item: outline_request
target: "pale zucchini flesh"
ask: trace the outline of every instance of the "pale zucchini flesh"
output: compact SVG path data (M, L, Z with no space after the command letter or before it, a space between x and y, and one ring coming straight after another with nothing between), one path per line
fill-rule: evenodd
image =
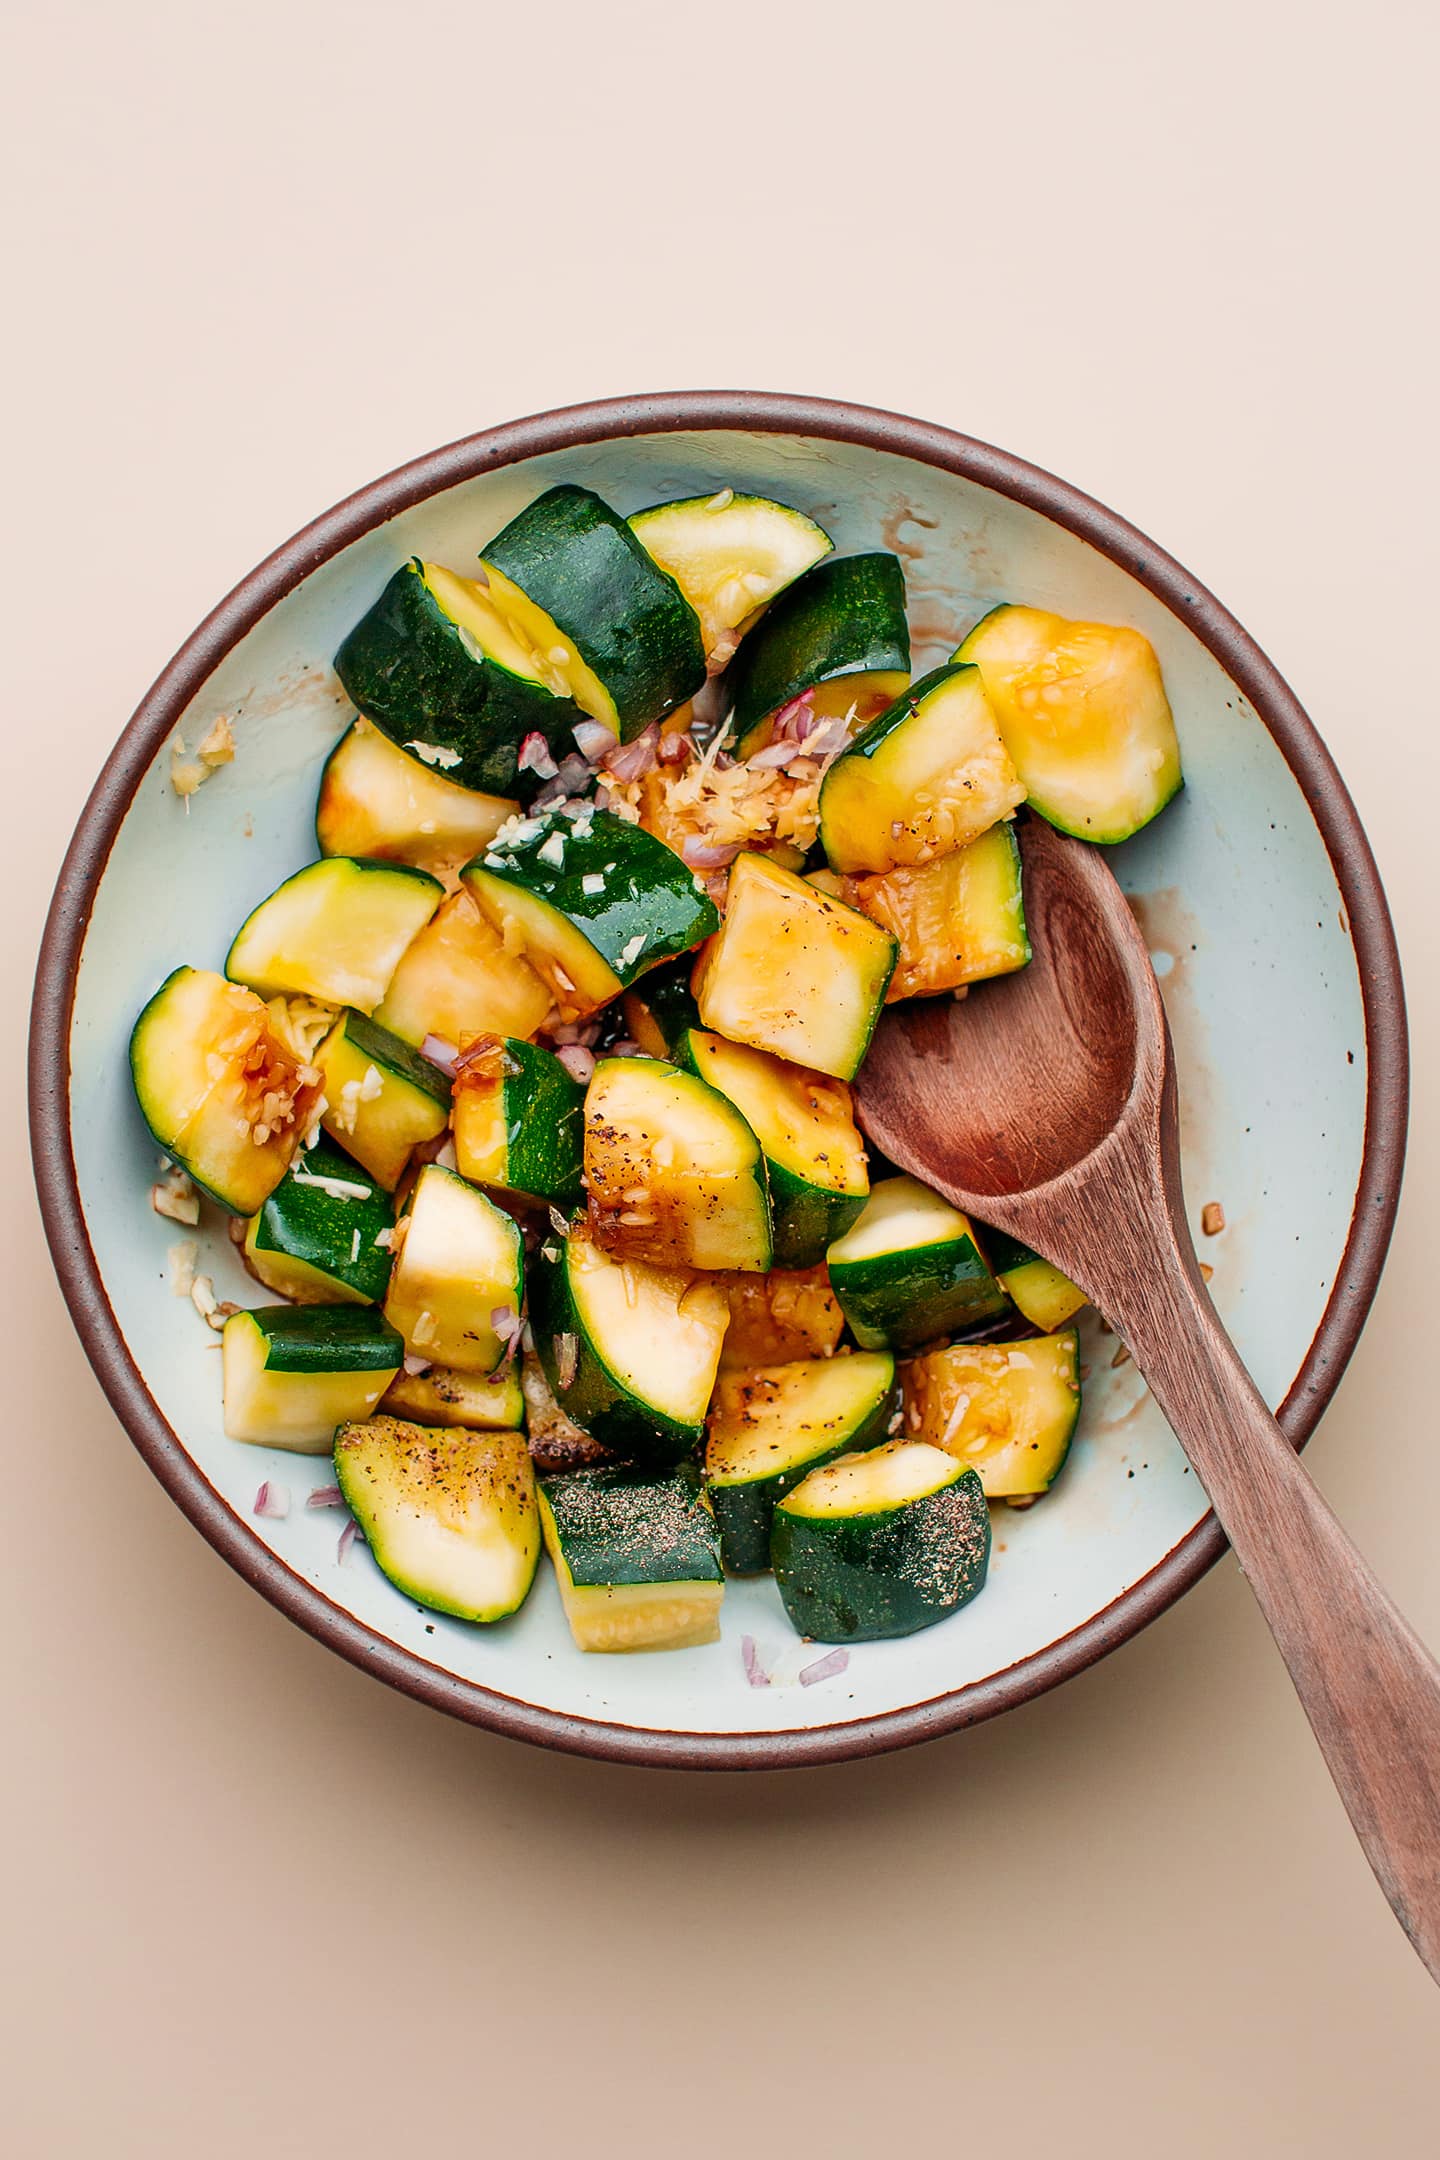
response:
M910 1436L941 1448L979 1474L987 1499L1032 1496L1048 1491L1068 1454L1081 1406L1077 1335L1072 1327L1054 1335L1017 1342L956 1344L913 1360L904 1371L906 1430Z
M520 1381L514 1365L493 1377L435 1365L414 1374L400 1370L381 1399L380 1411L427 1425L472 1427L479 1429L515 1429L525 1423L525 1408Z
M430 1143L447 1129L452 1091L446 1078L416 1050L360 1013L344 1012L317 1052L325 1099L324 1131L391 1192L398 1186L417 1147Z
M374 1015L376 1022L417 1048L431 1035L457 1048L470 1037L489 1033L528 1038L543 1025L553 1009L549 989L521 956L506 950L502 934L483 916L468 891L450 894L407 948Z
M297 1310L278 1308L273 1312L239 1312L226 1319L222 1337L223 1412L226 1435L234 1440L308 1454L328 1453L338 1424L369 1416L400 1368L403 1345L383 1323L366 1327L364 1343L348 1342L337 1327L328 1353L322 1344L315 1359L297 1369L285 1362L285 1344L279 1349L268 1329L276 1325L276 1316L314 1318L319 1324L338 1313L358 1322L363 1316L356 1306L326 1308L316 1305Z
M304 996L336 1007L347 1006L368 1014L381 1000L407 946L436 911L444 888L426 873L398 863L371 863L352 858L328 857L295 874L255 909L238 932L226 961L226 974L264 995Z
M384 1310L412 1354L465 1372L492 1373L499 1365L510 1338L497 1330L496 1313L519 1318L523 1296L522 1246L515 1220L455 1173L431 1163L420 1172L401 1228L402 1239Z
M727 654L738 640L731 636L809 567L831 551L834 543L819 525L799 511L771 499L735 493L726 488L709 496L688 498L658 505L630 517L630 527L661 568L673 578L699 618L706 655Z
M476 1433L427 1427L406 1419L385 1416L344 1425L334 1438L336 1479L379 1567L400 1591L425 1607L474 1623L492 1623L514 1613L525 1600L535 1575L541 1541L533 1471L523 1435L514 1431Z
M768 1270L772 1245L765 1161L753 1130L728 1097L696 1076L650 1058L604 1058L596 1067L585 1098L584 1162L591 1235L606 1250L663 1268Z
M362 717L343 736L324 767L316 813L317 838L321 855L399 861L423 870L450 885L465 862L484 847L519 808L518 802L462 787L397 746Z
M1031 951L1023 906L1020 853L1011 823L1002 821L973 841L921 866L841 880L841 897L889 930L899 942L899 958L887 992L887 1002L918 996L931 996L1017 970L1029 964Z

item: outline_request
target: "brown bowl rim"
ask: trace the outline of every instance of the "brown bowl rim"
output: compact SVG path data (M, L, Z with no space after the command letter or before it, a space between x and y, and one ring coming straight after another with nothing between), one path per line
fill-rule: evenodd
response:
M47 1238L71 1316L95 1373L140 1454L180 1508L233 1568L299 1626L359 1667L434 1708L510 1737L597 1758L674 1768L775 1769L867 1757L974 1724L1039 1695L1103 1657L1160 1615L1216 1562L1227 1542L1209 1514L1157 1566L1098 1614L1016 1665L921 1703L872 1717L785 1733L695 1733L639 1728L541 1708L464 1680L389 1642L294 1574L220 1497L187 1453L146 1387L110 1306L86 1229L69 1134L69 1036L78 969L94 891L130 802L154 755L198 690L237 641L320 563L414 504L495 467L604 440L679 431L739 430L847 441L949 471L1033 508L1114 560L1160 598L1203 642L1248 699L1294 773L1328 850L1346 910L1361 983L1367 1049L1365 1144L1349 1234L1330 1301L1278 1418L1295 1447L1303 1447L1341 1378L1374 1298L1392 1231L1404 1158L1409 1088L1407 1025L1398 952L1380 875L1354 805L1325 744L1280 673L1231 614L1175 560L1127 521L1058 477L973 437L889 411L789 394L714 390L637 395L556 409L483 431L421 456L354 493L271 554L210 613L164 669L124 729L81 814L58 879L39 954L30 1032L30 1118L35 1176Z

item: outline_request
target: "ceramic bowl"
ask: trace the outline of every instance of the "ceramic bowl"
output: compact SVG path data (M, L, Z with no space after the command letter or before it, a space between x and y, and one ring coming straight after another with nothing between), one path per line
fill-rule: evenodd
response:
M34 1152L48 1235L78 1332L123 1425L173 1498L222 1556L295 1621L358 1665L432 1705L507 1734L592 1755L675 1765L770 1766L859 1756L964 1726L1037 1694L1121 1643L1192 1585L1224 1547L1194 1475L1114 1338L1087 1324L1085 1411L1073 1459L1052 1495L1026 1513L997 1507L992 1579L976 1603L925 1634L854 1650L844 1675L805 1687L772 1582L731 1583L718 1645L669 1655L586 1657L573 1650L548 1568L516 1620L484 1630L425 1613L386 1583L362 1543L338 1550L339 1515L303 1505L330 1465L227 1442L221 1428L217 1339L167 1287L167 1248L180 1233L146 1204L157 1158L131 1098L125 1051L133 1016L162 976L182 961L219 967L235 924L314 850L313 811L321 760L348 721L329 656L397 564L414 553L464 566L509 516L561 479L591 485L622 510L729 485L790 500L823 522L842 551L884 544L905 558L918 670L947 655L967 628L1001 597L1142 628L1158 650L1182 737L1187 786L1174 806L1112 858L1147 930L1176 1039L1190 1214L1220 1201L1224 1233L1198 1240L1222 1317L1293 1441L1303 1443L1335 1388L1372 1300L1391 1226L1403 1152L1407 1071L1402 995L1392 933L1372 857L1341 780L1294 696L1235 621L1174 561L1110 511L1015 458L932 425L838 404L763 395L681 394L594 404L497 428L423 458L352 496L270 557L195 631L128 724L86 807L62 872L41 954L32 1039ZM218 714L232 717L238 754L186 807L169 787L169 744L178 729L192 745ZM203 1260L222 1298L254 1295L219 1223L205 1230ZM253 1499L267 1476L290 1486L289 1517L258 1520ZM779 1674L768 1689L748 1686L739 1645L747 1633Z

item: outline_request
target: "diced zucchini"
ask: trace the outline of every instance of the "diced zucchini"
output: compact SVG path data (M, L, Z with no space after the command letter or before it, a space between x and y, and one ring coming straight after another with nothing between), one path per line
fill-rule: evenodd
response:
M651 965L690 949L717 926L715 907L679 856L654 836L610 813L586 808L572 821L559 816L532 819L470 863L461 874L483 913L503 935L507 951L522 954L548 985L563 1021L581 1020L618 995Z
M616 1057L598 1062L584 1101L584 1168L592 1238L608 1252L662 1267L767 1271L772 1244L765 1160L755 1134L732 1100L692 1072L643 1057Z
M820 838L831 868L848 873L875 873L927 863L978 837L1024 801L1024 788L1002 740L978 669L952 664L930 672L865 727L827 769L820 791Z
M313 1116L320 1089L314 1069L303 1065L276 1033L271 1013L254 993L212 972L185 967L174 970L143 1009L133 1029L128 1053L138 1105L156 1142L211 1196L235 1213L252 1214L277 1186Z
M864 1212L850 1230L830 1248L827 1258L830 1283L857 1340L866 1348L914 1348L994 1321L1008 1309L1007 1301L991 1275L966 1216L913 1178L897 1177L876 1184Z
M335 1477L380 1569L399 1590L422 1606L471 1622L491 1623L515 1612L525 1600L535 1576L541 1541L534 1475L523 1435L514 1431L474 1433L434 1428L384 1415L365 1422L346 1423L334 1437Z
M928 996L1017 970L1028 964L1031 954L1023 906L1020 853L1010 821L996 824L978 838L925 865L843 880L842 897L897 936L901 953L887 992L887 1002L909 997Z
M584 1089L552 1051L520 1040L488 1036L468 1044L455 1076L452 1115L457 1166L467 1180L528 1201L569 1206L579 1203L582 1194Z
M558 671L583 709L628 739L693 696L705 681L705 660L698 619L673 579L660 568L623 519L591 491L572 484L549 489L511 521L484 551L482 560L493 596Z
M313 1454L329 1452L337 1425L369 1416L402 1364L403 1345L398 1334L376 1311L358 1305L275 1306L232 1314L225 1322L222 1341L224 1428L231 1439Z
M457 784L496 795L528 798L540 783L518 770L518 750L526 734L537 732L563 742L578 714L557 671L541 658L525 628L494 603L496 597L481 581L464 579L436 564L412 560L395 573L374 605L344 640L335 656L336 674L359 711L401 748Z
M724 1293L731 1311L722 1351L721 1369L768 1366L833 1355L844 1329L844 1317L830 1287L824 1265L805 1270L774 1270L763 1276L744 1273L726 1273L710 1278Z
M416 1147L434 1140L448 1128L451 1092L447 1077L409 1045L359 1012L343 1012L316 1054L327 1106L323 1118L324 1130L389 1192L398 1186Z
M400 1332L410 1353L465 1372L492 1373L500 1362L510 1336L497 1328L497 1315L518 1322L523 1300L522 1239L515 1221L464 1179L437 1164L428 1164L419 1174L402 1227L403 1237L385 1305L386 1316Z
M615 1453L651 1461L674 1460L687 1453L701 1437L729 1315L724 1291L686 1271L657 1269L643 1262L611 1258L578 1226L571 1230L553 1263L542 1259L533 1276L531 1318L537 1350L558 1404L579 1427Z
M845 1083L701 1029L691 1029L677 1045L679 1060L736 1105L764 1151L774 1223L773 1264L796 1270L821 1262L828 1247L860 1214L870 1189L865 1150L854 1121L851 1092Z
M646 1055L662 1058L671 1057L678 1042L687 1028L699 1025L699 1013L689 984L693 965L687 958L651 969L622 998L622 1013L629 1035Z
M724 676L740 756L749 756L765 745L772 715L800 694L833 684L840 714L852 705L899 696L909 678L910 658L903 568L894 554L879 552L844 557L826 556L786 589L741 647Z
M694 1647L717 1640L724 1583L717 1536L694 1465L682 1464L655 1474L601 1466L540 1479L539 1494L544 1539L556 1570L565 1611L578 1649L590 1652L630 1652Z
M390 1238L395 1213L389 1194L354 1162L323 1143L297 1155L288 1172L247 1226L244 1250L249 1269L263 1285L300 1303L377 1303L385 1294L391 1269Z
M628 524L653 558L673 578L699 619L704 649L713 663L729 656L752 617L834 547L821 527L801 512L774 500L723 490L711 495L667 502L631 516Z
M1003 604L984 617L959 648L955 658L978 665L1002 734L1034 809L1050 823L1079 837L1108 844L1124 840L1156 816L1182 785L1180 751L1158 661L1150 642L1136 629L1068 619L1029 607Z
M331 857L308 866L285 882L252 912L235 938L226 960L226 975L265 995L302 996L368 1013L380 1002L407 946L434 913L444 893L439 881L410 866Z
M321 855L401 861L447 881L520 809L517 801L462 788L399 748L363 717L342 736L323 769L316 814L317 839Z
M1050 1487L1068 1455L1081 1407L1077 1332L1070 1327L1057 1334L1018 1342L958 1344L916 1358L903 1369L907 1434L944 1449L979 1474L987 1499L1041 1494Z
M864 1449L883 1439L897 1401L894 1358L887 1353L861 1352L852 1355L721 1374L709 1419L705 1456L706 1485L718 1527L725 1566L735 1573L758 1573L769 1569L771 1523L777 1501L812 1469L847 1450Z
M435 1365L419 1373L398 1372L379 1404L380 1412L432 1425L469 1427L479 1429L512 1429L524 1425L525 1408L519 1375L514 1364L492 1377Z
M864 1057L894 967L897 947L889 933L760 855L744 853L731 866L723 927L703 946L692 985L705 1029L838 1078L852 1079Z
M457 1047L471 1036L490 1033L528 1037L544 1024L552 1009L550 991L524 959L506 949L500 932L482 914L467 891L450 894L407 949L375 1014L376 1021L417 1048L431 1035Z
M1066 1325L1087 1303L1084 1293L1065 1275L1022 1242L992 1228L981 1225L981 1238L993 1275L1027 1322L1047 1333Z
M989 1514L979 1475L946 1453L923 1442L896 1440L862 1453L843 1456L814 1470L777 1503L772 1525L772 1562L784 1606L798 1633L818 1640L843 1643L906 1636L944 1619L977 1594L985 1582L990 1550Z

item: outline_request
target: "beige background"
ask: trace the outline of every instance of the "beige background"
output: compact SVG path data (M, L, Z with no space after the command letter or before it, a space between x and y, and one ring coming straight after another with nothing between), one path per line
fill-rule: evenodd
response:
M43 1255L21 1139L19 1086L27 979L54 868L94 772L141 690L203 611L277 541L356 484L423 448L505 417L596 394L702 384L805 389L912 410L1021 451L1124 509L1227 598L1305 697L1355 790L1394 898L1413 998L1420 1114L1399 1238L1369 1333L1310 1457L1316 1474L1419 1626L1440 1640L1440 1451L1434 1397L1434 808L1437 797L1433 9L1427 5L1114 4L873 7L402 4L355 0L26 7L9 0L5 146L15 197L4 498L7 1103L9 1371L3 1485L5 1963L0 2121L22 2160L533 2150L714 2156L745 2146L1129 2156L1419 2154L1434 2140L1436 2000L1371 1884L1244 1587L1227 1562L1180 1608L1103 1667L1001 1723L899 1758L785 1777L662 1776L547 1757L446 1723L349 1670L273 1614L207 1551L130 1451L86 1369Z

